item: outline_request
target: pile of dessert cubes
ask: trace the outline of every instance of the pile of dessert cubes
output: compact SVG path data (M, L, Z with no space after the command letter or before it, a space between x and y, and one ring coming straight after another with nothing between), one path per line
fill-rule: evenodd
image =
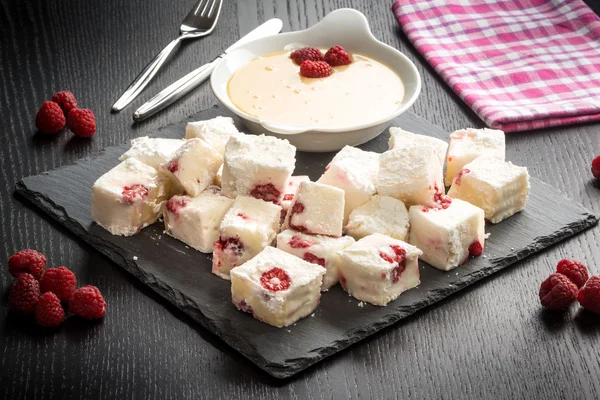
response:
M98 179L92 188L92 212L94 221L114 235L131 236L163 216L166 232L202 253L212 253L212 273L231 282L232 301L236 307L273 326L287 326L312 313L319 304L321 293L339 282L343 289L358 300L381 306L393 301L402 293L420 284L418 257L433 267L448 271L483 253L485 238L485 219L495 224L524 209L529 193L528 170L505 161L505 140L503 131L487 129L463 129L450 134L450 145L442 140L390 127L389 150L381 154L346 146L335 155L315 183L306 176L294 176L296 149L288 141L268 136L246 135L237 130L231 118L218 117L210 120L188 123L184 139L140 138L132 140L131 148L120 157L121 163Z

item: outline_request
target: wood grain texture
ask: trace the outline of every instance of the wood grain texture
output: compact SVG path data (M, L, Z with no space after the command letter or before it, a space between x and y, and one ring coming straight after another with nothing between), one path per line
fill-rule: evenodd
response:
M236 353L229 350L204 331L194 329L185 316L58 225L12 198L13 185L22 177L64 165L104 148L148 133L212 105L215 100L207 84L168 110L137 126L131 125L130 112L167 84L210 59L241 34L274 15L284 20L284 30L307 28L334 8L355 7L366 15L376 36L404 53L415 62L423 78L423 92L411 110L447 130L482 125L421 58L396 26L389 1L305 0L225 0L221 20L211 37L187 44L133 105L121 114L110 114L110 106L148 60L177 33L177 27L194 1L139 0L119 1L24 1L0 0L0 109L2 144L0 151L0 244L0 264L4 265L10 253L23 247L35 247L46 253L51 265L67 265L76 272L81 284L95 284L102 289L109 305L110 318L88 327L72 321L51 336L37 332L34 326L0 308L0 398L117 398L121 399L244 398L268 399L395 398L509 398L514 399L549 398L600 399L600 321L574 307L566 316L543 312L537 302L537 289L560 257L573 257L586 262L594 274L600 274L600 228L596 227L450 298L442 305L435 306L284 382L272 381ZM600 215L600 185L590 178L589 160L600 151L600 128L595 124L508 135L506 157L596 213ZM75 91L82 105L95 111L100 129L92 141L72 139L66 132L50 139L34 135L33 118L42 101L61 88ZM3 267L0 276L3 306L12 280ZM597 1L590 3L598 13Z

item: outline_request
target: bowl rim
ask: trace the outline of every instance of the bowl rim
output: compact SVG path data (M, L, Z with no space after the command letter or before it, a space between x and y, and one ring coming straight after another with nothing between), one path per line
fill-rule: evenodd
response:
M225 55L215 67L215 71L229 59L244 51L248 46L277 37L290 34L299 35L309 33L313 30L331 23L333 14L337 16L343 13L355 17L354 21L361 21L364 25L368 38L382 48L393 53L403 61L416 78L416 87L410 98L403 103L401 107L386 116L359 124L342 127L321 128L314 125L298 126L272 122L258 118L248 114L237 107L229 98L225 101L221 95L221 91L215 87L223 82L216 82L216 74L211 74L210 84L212 92L224 106L241 118L260 125L269 131L284 135L292 135L309 132L341 133L370 128L390 121L408 110L414 103L420 94L422 83L420 74L414 63L403 53L397 49L377 39L373 34L365 16L357 10L349 8L343 8L332 11L320 21L307 29L282 33L261 38L248 42ZM386 65L396 73L402 78L398 70ZM227 82L235 72L235 71L227 77Z

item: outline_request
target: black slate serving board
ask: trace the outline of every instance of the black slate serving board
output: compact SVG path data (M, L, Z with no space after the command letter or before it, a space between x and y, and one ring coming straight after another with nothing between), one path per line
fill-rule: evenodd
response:
M51 216L183 311L272 376L279 378L288 377L370 335L463 288L561 240L596 224L599 220L579 205L557 193L555 189L532 177L530 199L525 211L497 225L486 225L486 232L491 233L482 256L451 272L441 272L421 262L421 286L405 293L385 308L360 304L336 286L323 295L320 305L314 314L287 328L275 328L255 320L248 314L239 311L231 304L230 283L211 274L211 258L164 234L162 223L157 223L128 238L113 236L92 222L90 198L92 184L100 176L118 163L118 158L130 145L126 144L105 149L98 155L52 171L25 178L17 184L17 192ZM301 153L297 154L296 175L308 175L314 180L318 178L335 153ZM405 113L392 122L392 126L400 126L407 130L447 139L448 133L411 113ZM215 106L178 123L161 129L155 136L182 138L187 120L200 120L229 114L225 109ZM386 151L389 132L361 146L365 150L380 152Z

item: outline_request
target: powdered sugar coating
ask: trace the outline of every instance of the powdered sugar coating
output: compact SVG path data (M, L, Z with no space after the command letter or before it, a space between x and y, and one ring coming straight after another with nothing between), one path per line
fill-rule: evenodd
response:
M196 138L200 138L213 147L223 156L225 152L226 144L231 136L243 135L235 126L233 119L229 117L218 116L215 118L202 121L189 122L186 127L185 139Z
M407 208L402 201L392 197L387 196L375 195L365 203L352 211L350 215L346 230L348 234L358 240L366 236L376 233L384 234L396 239L405 241L408 240L409 221Z
M184 144L186 140L180 139L152 138L145 136L144 137L136 138L131 140L131 146L129 150L120 156L119 160L123 161L130 158L134 158L151 167L158 169L160 165Z
M448 148L448 143L440 139L430 136L412 133L413 132L406 131L398 127L389 127L390 137L388 144L390 150L397 148L401 148L410 145L417 144L415 145L423 144L433 146L437 151L441 167L445 162L446 155Z

